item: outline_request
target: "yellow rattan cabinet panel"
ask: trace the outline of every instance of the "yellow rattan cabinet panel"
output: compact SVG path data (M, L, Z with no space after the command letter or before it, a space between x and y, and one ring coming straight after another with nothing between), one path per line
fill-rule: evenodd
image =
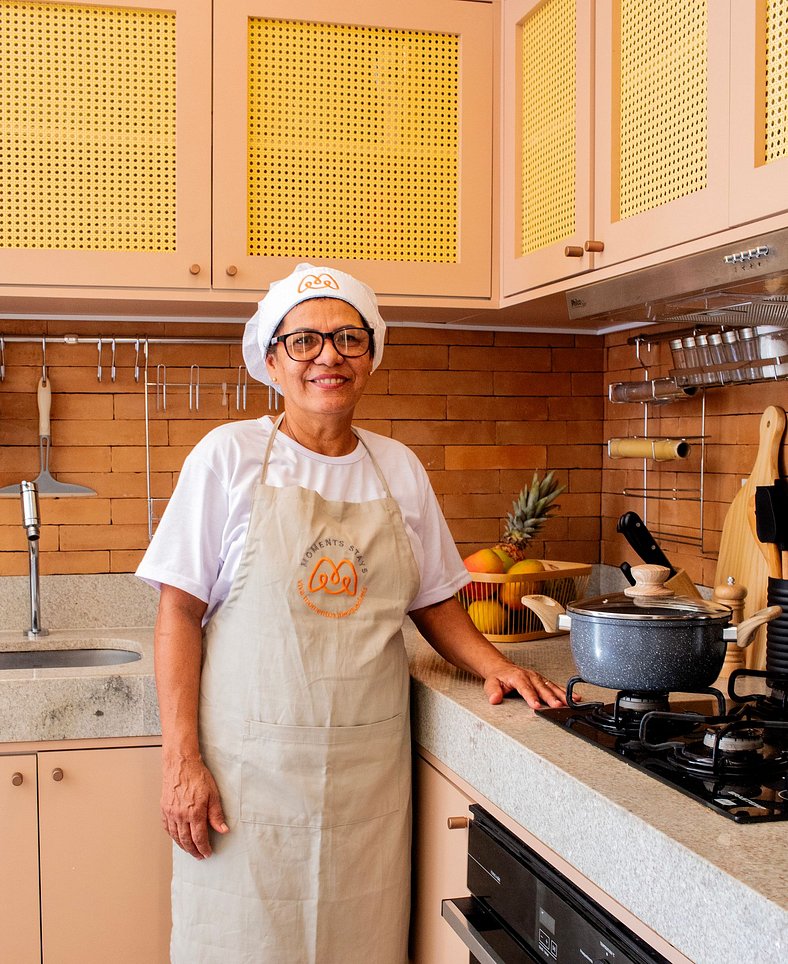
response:
M133 299L139 289L206 289L211 285L211 86L212 0L117 0L105 4L36 0L0 0L0 291L13 311L28 311L30 293L64 310L63 297L114 298ZM30 292L26 286L47 286Z
M494 99L494 39L499 11L494 4L445 0L401 0L397 4L335 0L329 5L312 0L293 5L280 0L225 0L214 40L214 180L223 203L215 205L213 227L214 287L258 292L302 261L327 263L360 276L383 297L413 303L423 297L490 299L492 284L492 206Z
M704 189L707 184L708 133L707 104L708 67L706 54L707 20L707 0L685 0L681 3L655 2L651 0L620 0L618 45L619 99L613 110L617 113L620 158L617 197L617 217L625 219Z
M176 246L176 20L174 12L52 3L24 3L0 2L0 129L3 173L0 206L0 247L151 252L174 251Z
M447 33L310 22L249 18L249 143L248 254L260 256L455 263L458 255L459 104L459 36Z
M761 0L758 5L761 22L759 76L757 80L759 96L757 123L759 135L759 155L756 159L756 164L769 164L788 156L788 0Z
M521 68L521 148L520 165L521 187L521 225L520 254L524 255L571 236L575 230L576 132L576 37L575 0L552 0L541 5L525 19L521 26L520 48Z

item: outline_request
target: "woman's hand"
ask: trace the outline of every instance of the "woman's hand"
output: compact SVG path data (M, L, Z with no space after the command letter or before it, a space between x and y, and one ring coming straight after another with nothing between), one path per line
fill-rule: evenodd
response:
M209 827L219 833L228 832L217 786L212 775L201 759L169 759L163 758L163 781L161 805L162 821L168 834L180 848L199 860L212 855L208 831Z
M533 670L525 669L510 663L484 679L484 690L491 704L500 704L506 695L515 691L520 694L529 706L534 709L563 706L566 702L563 689Z
M452 597L439 603L409 613L420 632L440 655L458 667L470 671L484 680L484 689L491 704L500 704L506 694L517 691L531 708L557 707L566 705L564 690L534 670L520 667L504 657L499 650L480 633L456 598Z

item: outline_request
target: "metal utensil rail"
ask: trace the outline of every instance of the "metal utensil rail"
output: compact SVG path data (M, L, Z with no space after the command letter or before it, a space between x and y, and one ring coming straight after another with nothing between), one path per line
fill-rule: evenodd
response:
M139 384L141 372L143 376L144 393L147 509L149 539L160 516L155 513L155 504L169 500L152 496L151 472L150 416L149 390L155 390L155 411L167 411L167 390L182 389L188 391L189 411L200 411L200 391L208 388L221 390L223 403L229 403L230 389L234 388L236 411L246 411L249 391L258 387L248 385L248 374L245 365L229 366L235 373L234 385L227 379L205 382L201 377L200 365L191 364L188 382L168 380L166 364L159 363L153 366L150 361L150 347L156 345L239 346L242 339L223 337L116 336L46 335L35 336L21 335L0 335L0 382L5 380L7 362L6 347L11 343L40 345L42 350L42 378L45 384L47 379L46 345L95 345L97 349L97 381L102 383L108 367L110 383L115 383L117 372L117 348L121 345L134 347L134 381ZM271 389L259 385L259 390L268 392L268 410L278 409L278 394ZM149 371L155 373L155 377L149 377Z

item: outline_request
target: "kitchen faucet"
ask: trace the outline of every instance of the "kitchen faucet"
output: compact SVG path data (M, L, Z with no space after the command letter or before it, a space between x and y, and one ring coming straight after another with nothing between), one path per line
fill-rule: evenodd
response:
M20 485L20 493L22 505L23 524L25 528L28 541L29 555L29 573L31 626L23 634L29 639L35 639L48 635L48 630L41 627L40 606L39 555L40 523L38 493L36 482L22 481Z

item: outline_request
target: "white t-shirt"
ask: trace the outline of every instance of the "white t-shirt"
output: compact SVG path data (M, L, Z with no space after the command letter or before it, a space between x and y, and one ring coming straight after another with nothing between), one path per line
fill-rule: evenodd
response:
M207 603L206 620L227 597L239 563L248 527L253 489L261 477L262 461L273 423L267 415L261 419L231 423L212 430L195 447L185 461L178 483L136 574L158 590L163 583L184 590ZM417 609L446 599L470 580L451 536L426 473L416 456L402 443L364 430L357 430L375 458L400 509L421 578L420 588L408 609ZM265 482L276 487L296 485L315 491L327 500L365 502L386 496L366 448L360 442L348 456L327 457L308 450L280 431L275 437Z

